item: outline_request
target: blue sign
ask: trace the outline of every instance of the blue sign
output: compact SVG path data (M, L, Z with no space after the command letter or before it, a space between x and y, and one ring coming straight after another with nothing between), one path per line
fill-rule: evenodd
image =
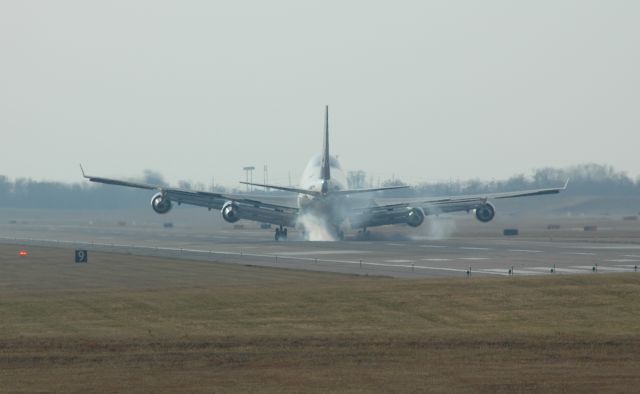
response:
M88 259L88 255L87 250L76 250L75 253L75 263L87 263Z

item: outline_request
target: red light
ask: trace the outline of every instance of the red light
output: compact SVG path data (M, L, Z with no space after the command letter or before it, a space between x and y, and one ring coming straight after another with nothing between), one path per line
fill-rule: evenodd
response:
M24 250L20 250L22 251L19 251L19 256L27 256L28 254L28 252Z

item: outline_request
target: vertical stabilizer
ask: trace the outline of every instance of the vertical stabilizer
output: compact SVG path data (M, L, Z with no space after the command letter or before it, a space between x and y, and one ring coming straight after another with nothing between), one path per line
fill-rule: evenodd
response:
M325 128L323 148L321 166L321 180L325 181L330 179L330 167L329 144L329 123L328 106L325 106Z

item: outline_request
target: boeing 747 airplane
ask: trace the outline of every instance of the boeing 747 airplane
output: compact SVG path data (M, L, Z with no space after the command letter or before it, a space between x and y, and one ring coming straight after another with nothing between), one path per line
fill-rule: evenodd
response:
M428 215L460 211L474 211L476 218L482 222L489 222L495 217L495 207L488 200L541 195L558 193L567 187L530 190L474 196L459 196L379 205L368 199L364 206L363 200L350 197L356 194L371 193L393 189L406 188L406 186L358 189L348 189L345 175L338 162L337 158L330 155L329 144L328 106L325 112L324 142L322 152L310 160L303 174L298 187L289 187L277 185L241 182L245 184L298 193L297 207L259 201L238 195L189 190L87 175L82 168L83 176L93 182L158 191L151 199L151 207L157 214L164 214L170 211L174 203L181 204L189 204L219 210L224 220L230 223L234 223L241 219L276 225L275 240L287 240L287 227L299 227L305 232L310 222L321 226L336 239L344 239L344 228L361 229L365 235L368 227L398 224L406 224L413 227L419 227Z

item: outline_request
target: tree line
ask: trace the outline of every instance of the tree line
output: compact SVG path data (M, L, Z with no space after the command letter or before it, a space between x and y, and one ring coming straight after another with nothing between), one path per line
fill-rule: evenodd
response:
M633 180L626 173L615 170L612 166L596 164L583 164L563 169L553 168L543 168L534 170L531 175L517 174L505 180L454 180L443 182L421 183L411 188L395 191L387 195L401 197L469 195L562 186L566 180L570 180L566 195L627 196L640 196L640 179ZM0 207L56 209L103 209L147 207L152 193L148 191L86 182L72 184L21 178L14 180L0 174ZM364 171L353 171L346 174L350 188L374 187L373 183ZM146 171L143 177L135 180L150 184L167 185L160 173ZM213 191L202 185L180 180L178 186L187 189ZM380 186L390 186L405 185L401 179L394 178L381 181ZM221 186L217 186L214 191L220 193L230 192L235 193L242 190L228 190ZM283 192L271 191L275 194Z

